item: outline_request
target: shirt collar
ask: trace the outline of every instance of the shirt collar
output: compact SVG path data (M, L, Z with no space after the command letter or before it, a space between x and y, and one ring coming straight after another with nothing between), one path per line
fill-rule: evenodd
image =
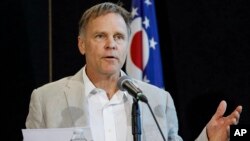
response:
M88 96L92 90L94 90L96 87L94 85L89 79L86 73L86 66L84 66L83 71L83 79L85 91L85 96L88 97Z

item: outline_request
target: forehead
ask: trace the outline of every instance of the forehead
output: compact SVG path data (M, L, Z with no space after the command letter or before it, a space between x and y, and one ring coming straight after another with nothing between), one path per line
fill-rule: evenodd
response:
M101 15L94 18L91 18L89 22L89 25L94 23L98 23L100 22L104 24L109 23L116 23L125 24L125 21L122 16L116 13L106 13L108 14Z
M97 17L90 19L90 21L88 22L86 30L97 29L97 28L101 29L100 28L104 30L111 29L116 29L123 30L127 31L128 30L125 21L122 16L116 13L108 13L104 15L101 15Z

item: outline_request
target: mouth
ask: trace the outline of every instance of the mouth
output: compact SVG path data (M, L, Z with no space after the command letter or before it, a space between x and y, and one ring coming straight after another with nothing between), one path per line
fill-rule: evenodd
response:
M117 57L115 56L106 56L103 58L110 59L117 59Z

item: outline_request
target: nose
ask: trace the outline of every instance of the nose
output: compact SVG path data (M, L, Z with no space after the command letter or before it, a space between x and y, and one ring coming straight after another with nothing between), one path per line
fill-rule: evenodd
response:
M113 37L109 37L111 38L108 38L106 45L106 48L109 49L116 49L117 47L117 45L114 38Z

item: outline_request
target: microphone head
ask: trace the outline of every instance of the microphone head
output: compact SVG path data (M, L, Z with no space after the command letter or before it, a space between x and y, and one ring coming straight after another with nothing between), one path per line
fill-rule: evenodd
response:
M142 91L137 87L133 84L132 79L128 76L125 75L125 76L120 77L117 83L118 88L122 91L128 91L129 94L133 96L133 98L135 98L137 100L141 100L143 102L147 103L148 101L146 96L142 94Z
M126 91L126 90L123 86L126 81L131 81L131 78L129 76L123 75L125 76L120 77L117 83L118 88L122 91Z

